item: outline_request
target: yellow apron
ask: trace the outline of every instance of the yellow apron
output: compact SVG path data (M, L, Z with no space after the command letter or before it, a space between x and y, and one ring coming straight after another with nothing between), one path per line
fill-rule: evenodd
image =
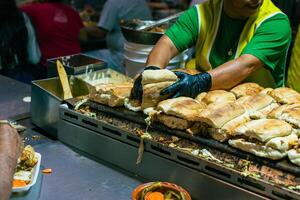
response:
M209 0L208 2L201 4L197 5L198 13L201 13L198 15L199 27L199 36L196 45L196 57L195 61L192 61L185 67L190 68L195 68L201 71L207 71L212 69L212 67L209 60L211 51L217 34L223 5L223 0ZM283 14L270 0L263 0L263 3L256 15L250 17L247 21L240 36L235 58L239 57L244 49L250 41L254 35L257 28L267 19L277 14ZM275 82L273 77L270 72L266 68L262 68L246 79L248 81L255 82L265 87L275 87Z
M299 25L298 31L292 52L289 68L288 70L287 85L297 91L300 92L300 53L300 27Z

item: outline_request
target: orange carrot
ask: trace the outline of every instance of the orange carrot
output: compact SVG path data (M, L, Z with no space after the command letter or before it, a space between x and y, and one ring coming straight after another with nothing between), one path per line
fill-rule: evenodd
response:
M164 200L164 195L162 193L158 192L150 192L146 194L145 199L146 200Z
M27 185L25 181L21 180L13 180L13 187L23 187Z
M52 173L52 169L51 168L47 168L43 170L42 169L42 173L44 173L48 174Z

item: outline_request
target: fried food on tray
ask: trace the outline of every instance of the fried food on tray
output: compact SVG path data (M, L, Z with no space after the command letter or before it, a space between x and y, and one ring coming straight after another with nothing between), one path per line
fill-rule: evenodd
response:
M264 88L255 83L243 83L231 89L231 92L238 98L245 96L250 96L255 95L262 91Z
M100 86L98 86L96 92L91 93L89 99L92 101L103 104L108 105L111 107L114 107L123 106L126 98L129 98L131 90L133 86L133 83L127 82L129 83L115 84L103 84Z
M274 98L278 103L285 104L300 103L300 94L294 90L290 88L284 87L280 87L268 92L268 94Z
M32 175L32 169L34 168L38 161L38 159L35 154L35 151L32 146L28 145L24 148L24 149L19 159L18 158L18 163L14 176L13 187L23 187L30 183Z
M24 149L19 159L19 161L18 168L23 169L29 169L33 168L36 164L38 160L37 159L35 155L35 152L32 146L28 145L24 148Z
M289 149L290 149L296 144L298 140L297 131L293 129L291 125L281 120L273 119L261 119L257 120L253 120L242 125L235 129L235 138L229 140L229 144L234 147L256 155L261 157L265 157L270 159L277 160L282 158L286 156Z

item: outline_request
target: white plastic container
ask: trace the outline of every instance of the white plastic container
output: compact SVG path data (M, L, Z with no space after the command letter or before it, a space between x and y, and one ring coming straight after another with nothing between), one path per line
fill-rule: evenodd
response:
M36 152L35 151L35 156L36 156L38 160L36 165L35 166L32 170L31 173L32 173L31 182L27 185L23 187L15 187L11 190L14 192L23 192L27 191L34 185L35 185L36 182L39 174L41 162L41 154L40 154Z
M148 56L151 51L153 47L153 45L147 45L128 42L126 41L124 45L124 63L126 68L127 74L129 77L133 77L144 69ZM167 67L168 69L179 68L183 68L187 59L188 56L183 52L172 59Z

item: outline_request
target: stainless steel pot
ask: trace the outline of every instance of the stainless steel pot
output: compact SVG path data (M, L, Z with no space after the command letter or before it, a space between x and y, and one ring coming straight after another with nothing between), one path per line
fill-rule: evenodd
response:
M135 30L136 27L144 24L148 24L154 22L152 21L132 20L128 21L125 21L121 22L121 29L123 34L125 38L128 42L136 43L146 45L155 45L156 43L164 33L162 32L158 32L146 31L148 30L141 31ZM170 23L167 23L163 25L169 28Z

